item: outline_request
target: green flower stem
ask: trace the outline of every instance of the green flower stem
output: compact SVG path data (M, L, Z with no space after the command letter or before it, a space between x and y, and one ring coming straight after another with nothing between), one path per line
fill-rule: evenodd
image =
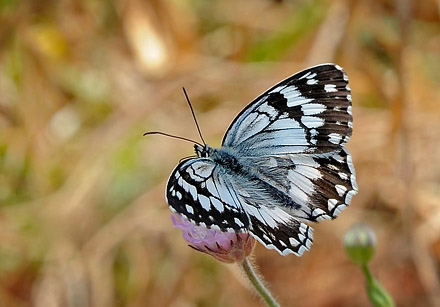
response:
M361 265L362 270L367 281L367 283L372 284L373 282L373 278L367 264L362 264L364 265Z
M261 278L259 277L254 268L248 257L246 257L242 263L240 265L245 274L257 292L269 307L280 307L279 303L277 302L270 292L264 285Z
M366 263L361 266L366 279L366 289L370 300L374 306L379 307L396 307L392 297L381 283L372 276Z

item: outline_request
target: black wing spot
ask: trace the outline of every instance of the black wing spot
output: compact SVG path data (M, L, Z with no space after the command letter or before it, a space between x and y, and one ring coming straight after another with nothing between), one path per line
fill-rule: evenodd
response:
M268 95L267 101L269 105L282 112L286 112L288 109L287 102L287 98L284 97L284 95L278 92L273 92Z
M273 92L268 95L267 101L268 105L272 106L280 112L280 114L286 114L297 122L306 133L306 140L310 145L312 137L311 134L310 129L307 128L302 121L301 117L303 116L303 113L301 105L298 105L290 107L287 104L288 100L284 96L282 93L277 92Z

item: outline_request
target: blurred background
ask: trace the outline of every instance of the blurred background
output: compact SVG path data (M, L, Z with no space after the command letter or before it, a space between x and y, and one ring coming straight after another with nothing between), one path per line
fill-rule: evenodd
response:
M198 135L181 89L184 85L190 96L205 138L210 145L219 146L224 132L237 113L256 96L275 83L304 68L324 62L334 62L344 67L350 79L354 108L354 134L349 144L358 176L359 194L337 220L316 224L314 247L300 259L294 256L283 257L258 245L254 252L255 260L275 295L284 306L369 306L362 273L345 255L342 243L343 234L355 222L369 223L378 236L377 251L370 268L392 294L398 306L440 306L440 1L380 0L243 1L227 0L37 0L0 0L0 306L259 306L262 302L251 292L236 266L221 264L187 247L179 230L172 227L164 197L165 186L168 176L180 158L194 153L191 144L159 136L141 137L145 131L157 130L197 139Z

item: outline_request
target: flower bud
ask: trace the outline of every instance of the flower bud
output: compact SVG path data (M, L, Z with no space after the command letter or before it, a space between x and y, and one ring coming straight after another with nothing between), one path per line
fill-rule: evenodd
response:
M374 232L369 226L362 224L358 224L351 227L346 233L344 239L344 246L347 253L351 260L356 263L362 265L366 265L371 259L374 253L376 244L376 237Z
M171 219L175 227L181 229L184 239L191 245L188 245L196 250L210 255L220 261L230 263L236 262L241 263L252 251L255 244L254 238L247 233L224 232L199 225L195 225L189 221L176 214L171 215Z

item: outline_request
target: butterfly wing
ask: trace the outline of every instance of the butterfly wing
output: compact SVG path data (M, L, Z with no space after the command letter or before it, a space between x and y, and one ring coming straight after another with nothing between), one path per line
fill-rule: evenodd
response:
M166 197L171 210L183 216L199 225L215 228L222 231L236 231L234 232L246 231L249 225L248 219L243 209L237 200L236 192L231 184L223 178L219 172L220 166L207 158L196 158L182 161L177 166L172 173L168 181L167 188Z
M353 196L357 193L357 187L354 168L351 160L351 156L345 148L341 148L337 151L319 155L291 154L267 157L254 157L246 158L245 163L249 165L253 165L257 171L260 178L278 190L283 194L288 196L287 201L283 199L277 200L281 207L294 216L300 219L312 221L319 221L325 219L332 219L337 217L341 211L349 205Z
M277 250L282 255L293 253L299 256L311 247L313 232L312 228L301 222L278 206L274 205L276 192L259 180L240 177L235 173L206 158L196 158L181 162L173 171L168 182L166 196L170 209L196 224L223 231L248 232L268 248Z
M330 64L324 64L307 69L292 76L276 85L261 95L246 107L232 123L224 137L223 146L234 148L244 165L254 166L259 177L292 199L296 206L281 201L280 205L296 217L313 221L334 218L350 203L353 195L357 193L356 177L350 154L345 146L352 133L351 95L347 76L340 66Z
M352 128L351 97L347 75L339 66L331 64L324 64L307 69L292 76L276 85L261 95L252 102L236 117L225 134L223 141L223 146L232 147L238 151L244 156L257 156L308 153L308 154L329 152L337 149L351 137Z

